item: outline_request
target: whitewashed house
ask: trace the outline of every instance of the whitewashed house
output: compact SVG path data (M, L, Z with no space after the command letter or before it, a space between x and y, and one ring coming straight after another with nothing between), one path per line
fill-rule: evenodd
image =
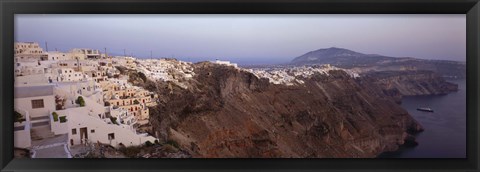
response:
M55 110L55 100L53 90L53 85L42 85L38 86L16 86L14 90L15 90L14 98L14 107L29 112L31 118L48 117L51 112Z

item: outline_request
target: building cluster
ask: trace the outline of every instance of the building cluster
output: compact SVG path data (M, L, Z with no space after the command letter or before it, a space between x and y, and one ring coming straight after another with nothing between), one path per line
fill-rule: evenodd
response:
M232 66L236 68L238 68L238 65L236 63L232 63L229 61L222 61L217 59L217 60L214 61L214 63L228 66Z
M68 135L65 145L68 149L72 146L93 143L100 143L109 144L115 147L122 145L129 146L141 145L148 141L153 143L157 138L140 132L139 127L149 123L149 106L155 106L157 95L142 88L134 86L128 82L128 76L123 76L115 66L121 66L129 68L137 68L133 57L112 57L97 50L87 49L74 49L68 52L46 52L37 43L29 42L23 42L15 44L15 68L15 92L14 101L16 118L15 127L15 147L31 149L43 145L34 145L32 141L46 139L60 135Z
M92 143L102 143L117 147L122 145L127 146L136 146L150 142L155 142L157 138L141 132L141 127L149 124L150 114L148 107L155 106L158 98L157 94L136 86L129 82L129 76L123 75L119 69L124 68L143 73L149 79L153 81L169 81L183 88L187 87L186 81L192 79L195 75L193 64L173 59L137 59L132 57L112 56L93 49L73 49L67 52L45 51L36 43L30 42L15 43L14 63L15 87L14 106L15 117L14 130L15 138L14 143L15 147L31 149L34 153L39 147L48 147L52 145L40 145L46 140L60 136L65 136L65 140L58 144L63 144L66 150L77 145L88 145ZM352 71L338 68L328 65L279 68L266 68L248 69L238 68L237 64L224 61L216 60L211 63L222 65L231 66L237 69L251 72L259 78L268 78L271 83L290 85L303 84L305 79L317 73L328 75L330 70L344 70L353 77L358 77L358 74Z
M350 70L335 67L328 64L323 65L306 66L298 67L290 67L264 68L260 68L250 69L249 71L255 75L260 78L268 78L269 82L274 84L293 85L303 84L305 78L309 78L315 74L329 75L329 71L334 70L342 70L346 72L352 77L359 77L359 74Z
M147 78L148 78L154 81L170 81L183 88L185 88L188 86L183 82L190 79L195 75L194 69L192 63L188 62L180 61L173 59L146 59L142 60L138 59L137 62L136 70L145 74Z

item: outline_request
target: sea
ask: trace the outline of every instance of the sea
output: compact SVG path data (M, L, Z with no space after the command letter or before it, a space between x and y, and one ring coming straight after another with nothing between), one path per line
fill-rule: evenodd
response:
M403 97L401 106L408 111L410 115L420 123L424 127L425 131L421 132L415 136L419 145L412 148L401 147L398 151L384 153L378 156L381 158L466 158L466 101L466 79L460 80L448 80L449 82L458 84L459 88L459 91L443 95L419 96ZM435 112L424 112L416 110L419 107L431 107Z

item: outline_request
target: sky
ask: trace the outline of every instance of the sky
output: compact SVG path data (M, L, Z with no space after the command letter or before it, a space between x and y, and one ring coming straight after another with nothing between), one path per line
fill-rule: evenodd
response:
M103 52L106 47L109 54L123 55L125 50L127 55L133 55L139 58L150 58L151 52L154 58L163 57L170 57L193 62L199 61L221 59L243 64L269 64L284 63L313 50L332 47L344 48L367 54L378 54L396 57L413 57L427 59L436 59L462 61L466 61L466 16L462 14L439 14L431 15L411 14L399 15L395 14L387 15L307 14L281 14L270 15L256 14L194 14L157 14L153 15L119 14L81 14L16 14L15 19L15 41L20 42L37 42L44 48L47 41L49 51L59 50L65 52L73 48L89 48L98 49Z

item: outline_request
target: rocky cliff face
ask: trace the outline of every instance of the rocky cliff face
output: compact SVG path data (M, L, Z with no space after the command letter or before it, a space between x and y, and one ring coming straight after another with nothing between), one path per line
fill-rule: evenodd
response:
M448 82L443 78L431 71L383 71L379 72L373 72L363 75L373 80L370 81L379 85L383 89L385 93L395 97L397 100L403 96L429 95L433 95L446 94L458 90L458 85Z
M174 140L186 151L194 157L314 157L318 158L327 157L374 157L383 152L397 149L409 135L422 130L421 126L403 109L398 105L392 97L385 94L379 86L362 78L352 78L343 71L330 71L328 76L319 74L309 79L302 85L291 86L270 84L267 79L259 79L251 73L229 67L206 62L194 64L195 77L187 82L187 88L183 89L168 82L158 82L155 91L159 94L160 100L158 106L151 109L151 122L155 129L157 136L164 140Z

